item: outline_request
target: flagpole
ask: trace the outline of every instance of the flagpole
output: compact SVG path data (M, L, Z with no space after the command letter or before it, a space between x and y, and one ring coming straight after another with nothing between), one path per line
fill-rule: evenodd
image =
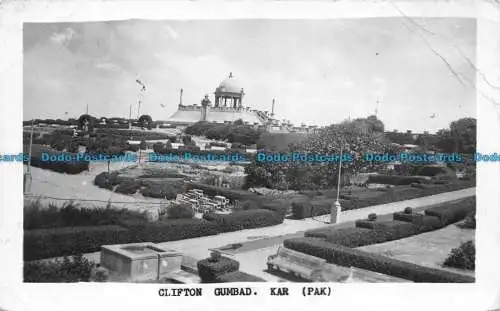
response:
M32 146L34 131L34 120L32 120L32 124L31 129L29 147L29 154L27 171L25 175L25 181L24 179L25 187L25 193L28 192L30 192L31 188L31 183L32 179L31 174L31 162L32 150Z

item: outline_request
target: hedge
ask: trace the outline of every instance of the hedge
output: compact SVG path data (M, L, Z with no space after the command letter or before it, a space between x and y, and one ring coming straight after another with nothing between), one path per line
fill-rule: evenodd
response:
M392 185L409 185L413 183L420 183L426 180L425 179L425 178L417 176L410 176L388 175L369 175L368 180L369 183L387 184Z
M430 231L442 228L443 225L438 217L421 214L409 214L398 212L393 214L393 219L395 220L408 222L414 225L419 227L419 232L423 233L424 232Z
M193 238L218 234L221 230L216 223L201 219L161 219L158 221L145 224L144 221L130 220L119 222L124 227L129 229L131 238L128 243L137 242L151 242L155 243L173 241Z
M455 181L451 183L441 184L430 184L422 189L409 186L403 186L387 189L381 189L379 196L367 198L358 198L351 195L349 200L345 199L341 200L342 211L357 209L375 205L390 203L400 201L447 192L454 191L474 186L476 182L470 181ZM327 214L331 211L326 208L327 203L318 203L314 210L314 216L313 213L313 207L307 203L307 200L302 200L291 205L294 218L299 219L326 214ZM328 202L329 200L322 199L324 200L315 200L312 202Z
M235 271L237 272L226 273L216 277L215 281L219 283L224 283L243 282L265 282L267 281L263 279L253 275L251 275L241 271Z
M448 225L459 221L465 218L470 212L475 212L476 208L476 202L475 197L455 201L442 204L429 208L425 210L425 214L430 216L434 216L438 217L441 221L443 225Z
M105 226L81 227L69 227L49 229L24 230L24 261L55 257L67 256L80 253L89 253L99 251L101 245L127 243L129 239L129 230L115 225L109 225Z
M447 271L421 266L380 255L346 247L315 238L295 238L284 240L284 246L288 248L314 256L326 259L328 262L348 267L352 266L388 275L410 280L414 282L441 283L472 283L476 280L472 277L463 275Z
M333 230L331 229L318 229L306 231L305 234L306 237L311 237L322 238L329 241L333 243L339 244L348 247L359 247L367 245L385 242L382 235L377 235L375 231L366 228L352 227L350 228L342 228Z
M221 256L218 261L213 261L209 258L201 260L197 262L197 266L198 272L200 277L204 283L211 283L216 282L217 277L229 273L238 271L239 267L239 262L235 260L222 256Z
M227 215L210 213L204 215L204 219L215 221L222 232L229 232L247 229L271 226L279 224L283 222L283 216L269 210L261 209L257 209L255 210L249 210L237 211Z
M311 217L328 214L330 213L332 205L334 204L334 199L327 199L325 200L306 201L296 202L292 202L292 212L295 218L300 219Z

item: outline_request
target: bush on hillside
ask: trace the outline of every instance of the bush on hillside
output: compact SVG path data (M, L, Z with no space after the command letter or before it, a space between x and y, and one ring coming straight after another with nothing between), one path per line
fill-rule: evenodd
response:
M462 269L471 270L475 270L475 245L472 240L463 243L457 248L453 248L451 252L443 264L446 266Z

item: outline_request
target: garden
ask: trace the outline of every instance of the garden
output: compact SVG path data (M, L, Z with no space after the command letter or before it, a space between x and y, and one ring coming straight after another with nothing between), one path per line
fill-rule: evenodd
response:
M414 282L452 282L463 283L474 282L474 278L469 275L453 272L435 267L428 267L383 255L383 252L370 252L362 247L381 245L393 241L401 241L401 244L405 244L406 239L423 234L436 231L466 219L461 225L470 228L476 224L474 218L476 206L475 197L463 199L427 207L423 213L416 213L410 208L393 214L393 220L378 220L377 214L370 214L367 219L355 221L354 227L338 228L334 226L306 231L303 238L288 239L284 241L285 247L314 256L326 259L330 263L349 267L351 266L410 280ZM458 248L453 250L443 263L444 266L450 266L469 270L474 268L475 250L473 241L467 241ZM426 248L421 248L419 252L425 252Z

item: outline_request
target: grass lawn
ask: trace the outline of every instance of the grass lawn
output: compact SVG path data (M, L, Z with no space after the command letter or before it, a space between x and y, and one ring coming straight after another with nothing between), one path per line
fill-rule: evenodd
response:
M384 243L360 247L358 249L383 255L404 261L413 263L424 266L441 269L464 274L474 276L474 271L443 267L442 264L448 256L452 249L457 247L463 242L471 240L475 240L475 230L471 229L461 229L455 224L444 228L403 239Z

